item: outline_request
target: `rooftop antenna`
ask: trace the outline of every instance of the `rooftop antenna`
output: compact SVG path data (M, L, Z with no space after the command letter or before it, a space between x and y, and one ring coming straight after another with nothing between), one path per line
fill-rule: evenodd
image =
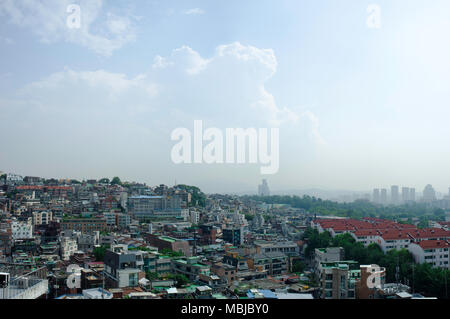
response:
M399 285L399 274L400 276L399 271L399 258L397 255L397 259L396 274L395 274L397 286Z

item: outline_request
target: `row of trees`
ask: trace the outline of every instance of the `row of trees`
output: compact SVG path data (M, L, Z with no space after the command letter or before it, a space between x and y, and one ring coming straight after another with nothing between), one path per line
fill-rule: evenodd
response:
M345 256L345 260L353 260L363 264L375 264L386 268L386 282L402 282L408 285L415 291L427 296L435 296L439 298L448 298L448 289L447 285L450 281L450 270L438 268L433 268L429 263L419 264L415 264L414 259L410 252L406 249L398 250L389 250L385 255L378 244L371 244L367 247L357 241L349 234L336 235L333 239L327 231L320 234L316 229L308 228L303 235L308 244L304 254L312 258L315 248L340 247L344 248Z
M108 178L103 178L98 181L98 183L104 184L117 185L122 185L125 183L122 183L119 177L115 177L111 180ZM45 184L43 185L56 185L60 182L59 181L53 178L49 179L45 179L43 183ZM73 185L78 185L83 183L75 179L71 179L70 182Z
M435 208L431 207L425 203L410 203L398 206L386 206L380 205L364 200L359 200L349 203L340 203L328 200L323 200L319 198L308 196L298 197L300 196L258 196L244 196L243 199L250 199L271 204L287 204L297 208L301 208L318 215L329 215L352 218L373 217L378 217L384 219L410 218L418 217L424 222L430 219L439 220L445 219L445 211L439 208Z

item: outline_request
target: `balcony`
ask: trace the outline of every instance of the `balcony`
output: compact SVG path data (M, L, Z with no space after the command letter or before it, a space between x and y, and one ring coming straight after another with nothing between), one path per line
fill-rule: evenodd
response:
M13 281L10 285L0 290L0 299L36 299L41 297L47 294L48 290L48 280L40 279L29 279L17 279Z
M12 277L10 281L9 278L4 286L0 288L0 299L36 299L42 297L48 293L48 281L46 278L46 268L42 268L37 270L30 273L14 277Z

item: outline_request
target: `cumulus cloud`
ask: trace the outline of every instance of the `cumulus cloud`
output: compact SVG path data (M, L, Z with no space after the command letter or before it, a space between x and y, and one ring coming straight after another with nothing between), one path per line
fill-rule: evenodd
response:
M110 147L148 159L148 164L158 162L167 163L171 145L170 134L175 128L182 127L192 128L194 120L203 120L205 127L230 128L261 128L280 127L281 131L296 137L287 141L293 148L302 138L318 144L324 143L319 131L319 121L312 112L294 110L288 107L277 105L275 97L267 90L266 83L277 71L277 62L274 51L233 43L219 46L211 57L206 58L188 46L181 47L164 56L158 56L151 60L145 73L132 76L103 70L89 71L79 71L67 68L27 85L7 100L0 101L0 109L4 124L0 129L0 135L13 131L20 132L11 137L11 142L24 146L32 141L26 138L30 136L46 141L45 148L49 153L69 142L71 146L67 154L79 152L80 146L87 157L94 152L110 154ZM86 146L92 153L85 153ZM159 150L159 154L154 153L155 148Z
M273 50L246 46L239 43L218 46L213 57L205 58L187 45L174 50L166 57L156 56L146 72L132 77L125 74L114 73L103 70L91 71L77 71L67 68L26 86L20 92L20 96L24 97L48 108L56 108L60 109L76 107L81 110L85 107L109 110L114 106L124 112L128 110L148 110L157 111L159 118L151 117L152 122L157 120L161 123L183 124L196 119L203 119L219 127L273 127L303 125L305 121L309 123L310 137L320 143L324 143L319 131L319 121L311 111L298 112L284 106L278 106L274 97L266 88L266 83L277 71L277 61Z
M128 43L134 41L136 36L134 23L135 19L132 15L121 16L105 10L104 0L81 0L77 2L79 9L79 27L71 27L69 22L74 15L78 15L78 11L74 9L72 0L44 0L28 1L0 0L0 16L6 18L6 21L17 26L29 29L44 43L52 43L61 41L65 41L86 47L100 55L108 56Z
M82 113L87 108L103 109L109 113L116 108L120 113L133 112L145 112L151 122L167 123L167 128L172 129L179 125L185 125L196 119L202 119L218 127L280 127L306 125L309 129L309 136L319 144L325 143L319 132L319 119L310 111L297 111L284 106L278 106L275 98L266 88L266 83L277 71L277 61L273 50L246 46L239 43L217 46L214 56L206 59L187 45L174 50L166 57L156 56L146 72L132 77L125 74L114 73L103 70L91 71L77 71L67 68L30 84L20 90L19 97L34 101L33 105L41 105L48 109L58 109L60 113L66 109L76 109ZM123 119L123 115L118 113L113 116ZM150 110L158 113L149 115Z

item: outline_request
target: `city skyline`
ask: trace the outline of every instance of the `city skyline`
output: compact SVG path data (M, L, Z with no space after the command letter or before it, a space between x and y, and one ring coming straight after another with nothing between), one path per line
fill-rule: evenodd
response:
M183 1L119 4L99 0L79 2L79 22L71 0L41 2L1 1L0 6L1 25L0 44L3 58L0 62L0 135L9 137L1 141L0 163L6 170L51 177L119 176L123 179L169 184L176 179L199 186L211 192L240 192L252 190L262 177L257 164L176 164L171 161L171 131L181 127L192 129L195 119L224 131L228 128L279 128L279 171L269 179L274 190L315 188L369 190L378 185L393 185L399 181L418 189L431 182L437 190L448 189L450 153L443 146L449 143L450 129L445 120L448 116L448 78L450 45L444 40L450 28L446 14L450 8L448 1L434 1L432 5L423 0L403 1L378 1L381 21L372 24L369 2L350 1L345 6L329 1L318 3L307 1L231 1L226 4L204 1Z
M299 300L385 300L391 304L398 300L450 299L450 152L445 146L450 144L450 41L450 0L323 0L178 0L124 1L90 0L0 0L0 301L95 300L139 300L158 305L165 316L273 316L288 308L277 300L289 300L296 312Z
M380 204L401 204L410 201L419 201L426 200L424 193L426 192L427 188L431 187L432 196L434 196L434 200L450 198L450 186L445 192L437 190L431 184L427 184L422 191L417 188L401 186L401 193L399 191L395 200L392 197L393 187L397 187L400 191L400 185L391 185L390 188L374 188L371 190L354 190L317 188L301 189L270 190L268 179L265 179L261 179L262 183L257 185L257 189L243 191L229 192L224 192L224 194L234 194L236 195L255 194L263 196L280 195L307 195L329 200L342 201L353 201L359 199L365 199ZM35 177L47 179L55 179L59 181L66 181L77 180L81 182L86 182L90 180L94 180L98 181L104 178L112 180L114 177L99 177L75 178L67 177L61 178L37 176L27 176L15 173L0 170L0 175L5 174L12 176L12 179L29 177L33 178ZM138 183L143 183L150 186L167 185L172 185L174 186L186 184L175 180L173 184L156 183L150 183L140 180L126 180L118 176L123 182ZM200 188L207 194L218 194L221 192L210 192L206 189ZM404 190L408 191L409 197L405 198ZM193 184L192 186L199 187L199 185Z

